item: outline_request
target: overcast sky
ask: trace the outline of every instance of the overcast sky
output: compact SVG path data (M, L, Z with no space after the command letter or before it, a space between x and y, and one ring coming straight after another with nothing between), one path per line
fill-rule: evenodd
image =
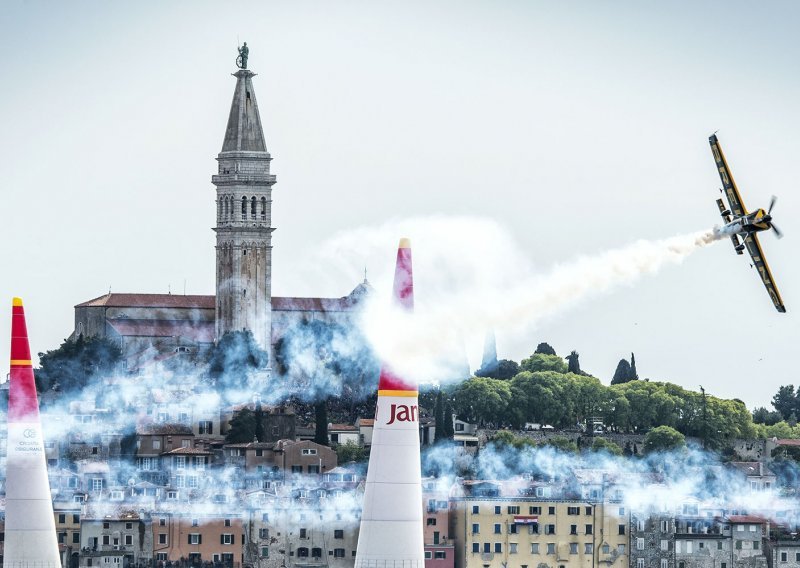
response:
M499 225L536 270L546 274L554 265L630 243L706 229L720 221L715 201L719 185L707 139L716 130L748 208L766 207L773 193L780 197L774 216L787 238L760 237L789 313L777 314L746 256L736 256L727 241L696 252L683 263L559 312L524 333L497 329L499 356L520 360L546 340L562 355L579 350L582 367L608 383L619 359L635 351L639 375L746 401L749 407L767 404L779 385L796 382L799 296L800 199L793 166L800 151L798 4L737 2L217 2L9 2L0 15L0 148L4 213L0 228L3 256L1 315L9 322L11 296L24 297L34 352L54 349L72 330L74 305L108 292L189 293L214 293L214 174L233 90L237 41L247 41L261 115L277 181L273 195L273 295L342 296L362 280L364 264L377 281L391 269L394 251L389 247L384 264L369 258L340 265L318 254L334 236L408 217L473 216ZM8 345L8 322L0 327L0 343ZM473 367L480 361L480 348L469 347ZM480 222L468 238L482 241Z

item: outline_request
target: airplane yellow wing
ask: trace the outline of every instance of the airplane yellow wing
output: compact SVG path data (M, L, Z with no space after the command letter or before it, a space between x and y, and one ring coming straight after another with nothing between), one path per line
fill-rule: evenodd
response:
M768 265L765 258L756 234L752 233L746 235L744 239L744 243L763 282L772 301L779 312L784 313L786 310Z
M712 151L716 164L731 211L736 216L746 215L747 211L742 200L722 150L718 142L716 135L712 134L709 138Z

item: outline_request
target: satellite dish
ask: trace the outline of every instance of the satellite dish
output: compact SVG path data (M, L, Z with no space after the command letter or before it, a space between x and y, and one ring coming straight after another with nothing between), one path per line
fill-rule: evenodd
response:
M131 487L135 485L135 480L134 478L130 478L127 483L128 483L128 486L132 486Z

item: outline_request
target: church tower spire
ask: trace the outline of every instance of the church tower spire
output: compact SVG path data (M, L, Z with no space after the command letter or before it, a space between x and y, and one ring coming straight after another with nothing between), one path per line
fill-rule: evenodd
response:
M217 342L227 331L250 330L257 344L270 353L271 323L271 235L273 229L271 223L272 186L276 183L276 177L270 174L271 157L267 150L252 81L255 73L245 68L246 63L234 75L236 84L221 152L217 155L218 173L211 178L217 192L216 253L216 336Z

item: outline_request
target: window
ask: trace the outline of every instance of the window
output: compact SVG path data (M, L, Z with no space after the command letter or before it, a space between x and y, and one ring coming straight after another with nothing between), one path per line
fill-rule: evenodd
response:
M786 552L781 552L780 555L780 562L787 562L788 560L788 553Z
M508 526L508 530L509 534L517 534L518 532L518 528L516 523L512 523Z
M753 547L752 545L753 550L759 550L760 546L760 541L756 540L757 541L753 541Z
M625 544L618 544L617 546L617 550L619 555L624 555L626 546Z
M472 526L472 534L479 534L480 532L480 525L477 523L473 523Z
M498 515L501 514L501 506L495 506L494 509L494 513Z
M494 544L494 552L497 553L502 553L502 543L496 542Z
M693 543L692 541L686 541L686 552L687 554L691 554L692 553Z
M585 533L586 535L590 535L593 534L593 525L591 524L586 524L585 527Z
M678 561L678 568L685 568L685 563L684 561L680 561L679 563ZM723 562L722 568L725 568L725 564Z
M261 552L260 554L262 558L268 558L269 556L269 547L263 546L265 547L261 547Z
M578 543L570 543L570 554L578 554Z
M509 554L517 554L517 543L509 543Z
M198 430L199 435L207 434L213 434L213 423L210 421L199 421Z
M570 525L570 534L572 535L576 535L578 534L577 529L577 525Z
M199 526L199 519L195 518L193 520L192 518L191 525L192 527L196 527Z
M668 549L668 540L664 539L663 538L660 542L660 549L663 551L667 551ZM722 543L717 543L720 544Z
M555 554L555 543L547 543L547 554L550 555Z
M426 526L436 526L436 518L430 518L430 517L426 519Z
M76 524L80 522L80 515L78 514L73 514L72 517L72 523Z
M79 544L80 542L80 533L78 532L73 532L72 537L72 543L75 544Z
M129 523L125 523L125 529L128 530L132 530L133 528L133 523L127 522Z
M195 462L195 468L201 470L205 470L206 462L206 456L195 456L194 460Z
M636 523L636 527L637 531L645 531L646 529L646 524L644 519L638 519Z
M668 532L669 530L669 521L665 520L662 520L660 523L662 532Z
M181 470L185 469L186 456L174 456L174 460L175 468L179 470Z
M717 550L723 550L723 544L720 540L720 542L717 542Z
M587 515L591 515L592 513L592 507L590 506L586 506L585 509L585 514Z
M644 550L645 546L645 539L640 537L636 539L636 549L639 550Z
M795 555L795 560L796 562L800 562L800 552L796 552Z
M297 556L303 558L307 558L309 555L309 549L306 547L299 547L297 550Z
M539 554L539 543L531 543L531 554Z
M177 491L168 491L167 494L167 499L170 500L177 500L179 496L179 492Z
M619 526L618 524L618 533L619 535L623 535L626 534L626 530L625 532L626 527L624 524L620 524Z
M477 505L473 505L472 508L472 514L479 514L479 506Z
M528 530L529 534L539 534L539 524L537 523L533 523L529 525L528 526Z
M507 509L507 513L509 514L513 514L517 515L520 514L520 507L518 506L508 506Z
M224 545L230 545L234 544L234 534L225 533L221 535L221 539L220 543Z
M302 465L292 465L291 468L291 472L294 474L301 474L303 473L302 469L303 471Z
M618 515L620 516L624 516L625 514L625 509L624 507L620 507L618 511Z
M313 448L309 448L311 449L302 449L302 455L317 455L317 449Z
M307 529L305 528L300 528L299 538L304 539L308 538L307 533Z
M189 533L188 536L188 544L193 545L198 545L202 543L202 535L198 533Z
M501 534L501 529L502 525L498 523L499 524L494 524L494 534Z
M231 521L231 519L227 518L225 519L224 520L224 526L226 527L230 527L232 526Z
M475 553L479 553L480 551L480 544L476 542L472 543L472 552Z
M101 491L103 486L103 482L102 478L92 478L91 483L92 491L95 492L99 492Z
M586 554L588 555L593 553L593 547L591 543L585 543L584 546L584 554Z
M159 526L166 526L166 518L159 518Z
M433 556L431 551L425 551L425 559L427 560L432 559Z
M749 528L750 532L756 532L757 525L749 525Z
M65 524L66 522L66 514L59 514L58 517L58 523L61 524Z
M682 541L678 540L676 540L675 545L675 552L679 554L681 553Z
M445 559L446 557L446 552L444 551L435 551L434 556L435 559Z
M158 450L161 449L161 440L159 439L153 439L152 442L152 447L154 450Z
M662 558L660 561L660 568L668 568L668 560Z
M167 543L167 534L163 533L158 534L158 544L162 545L166 545Z
M550 535L555 534L556 532L556 525L552 524L547 524L549 525L545 525L545 534Z
M343 530L341 529L335 529L334 532L334 538L337 539L343 539Z
M125 535L124 540L125 540L124 544L127 546L129 546L133 544L133 539L132 535L128 534L129 535Z
M334 557L337 558L344 558L345 554L345 549L341 548L338 548L334 549Z
M645 559L643 558L637 558L637 568L645 568Z
M704 541L703 543L702 541L698 543L698 548L700 549L704 549Z
M555 509L557 509L553 506L550 506L548 509L548 514L553 515L556 513Z
M533 515L537 515L541 514L541 507L539 506L533 506L529 507L529 514Z
M737 525L737 531L741 532L745 530L745 529L744 525Z
M605 554L609 554L610 552L610 545L606 544L605 543L602 547L602 553Z
M568 507L567 510L567 514L570 515L579 515L580 511L580 507Z
M104 545L109 545L110 543L110 536L108 535L103 535L102 540L103 538L102 543Z

